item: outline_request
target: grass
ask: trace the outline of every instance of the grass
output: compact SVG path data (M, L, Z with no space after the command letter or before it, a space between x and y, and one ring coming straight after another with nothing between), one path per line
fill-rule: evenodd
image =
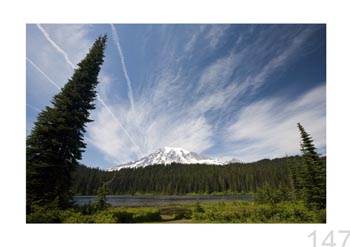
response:
M308 210L301 201L286 201L274 204L258 204L253 201L229 201L227 202L214 202L190 204L173 206L145 207L111 207L101 210L96 209L88 210L85 208L77 208L65 210L49 209L39 208L34 212L27 216L27 222L66 223L326 223L326 210Z
M200 212L194 212L192 216L192 222L201 223L325 223L326 219L325 210L308 210L302 202L298 201L281 202L276 204L258 204L254 202L240 201L231 202L229 203L223 202L200 205L204 209Z

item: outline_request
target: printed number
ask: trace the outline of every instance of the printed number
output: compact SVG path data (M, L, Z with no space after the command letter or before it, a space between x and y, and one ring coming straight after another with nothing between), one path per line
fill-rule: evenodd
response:
M343 233L347 234L344 239L342 246L343 247L345 247L347 241L350 235L350 231L339 231L339 233Z
M307 236L309 237L313 236L313 247L316 247L316 230L315 230L310 234Z
M334 242L334 236L333 231L334 230L330 231L328 235L326 237L322 243L322 246L328 246L333 247L337 245ZM327 242L329 238L329 242L327 244Z
M333 230L329 232L323 241L321 246L326 246L335 247L336 245L336 243L334 241L334 232ZM348 240L350 236L350 232L349 230L347 231L341 230L337 232L341 234L346 234L343 240L342 245L341 247L346 247L347 240ZM312 237L313 241L313 247L317 247L316 236L316 230L313 231L313 232L308 235L308 237Z

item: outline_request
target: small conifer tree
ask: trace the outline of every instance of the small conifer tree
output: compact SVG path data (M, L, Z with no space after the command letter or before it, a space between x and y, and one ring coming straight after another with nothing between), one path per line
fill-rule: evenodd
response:
M310 135L308 134L300 123L298 123L298 127L300 132L301 138L301 148L303 160L303 165L301 170L300 175L302 179L304 200L309 208L318 208L322 209L326 208L326 164L320 160L320 158L316 151L313 141Z

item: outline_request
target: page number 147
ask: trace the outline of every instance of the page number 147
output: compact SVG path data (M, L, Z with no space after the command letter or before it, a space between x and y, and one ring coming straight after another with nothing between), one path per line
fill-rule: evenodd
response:
M329 232L323 240L321 244L322 245L317 245L317 240L319 240L317 234L316 230L315 230L307 236L313 239L313 247L322 246L326 246L333 247L338 246L335 241L336 240L341 240L342 242L342 243L341 247L347 247L347 241L350 235L350 230L341 230L336 233L338 233L336 237L333 230L332 230Z

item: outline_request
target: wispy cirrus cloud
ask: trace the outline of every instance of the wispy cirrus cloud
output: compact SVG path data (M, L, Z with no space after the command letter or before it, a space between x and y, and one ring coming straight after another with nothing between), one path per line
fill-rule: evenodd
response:
M128 132L121 124L118 119L107 104L104 101L100 96L101 95L97 94L97 99L101 104L103 106L103 110L102 113L108 113L110 116L109 120L107 120L105 116L102 121L109 121L114 125L117 124L117 128L120 129L122 134L126 135L130 142L137 148L136 152L138 153L136 154L143 154L139 147L135 142ZM109 138L114 138L116 137L112 135L110 135L108 139L107 137L103 135L104 141L101 142L100 138L102 137L99 134L95 135L97 133L93 127L90 135L92 135L94 139L92 139L88 137L86 137L90 142L91 143L101 150L107 153L107 155L111 155L111 154L105 144L106 142L109 143ZM28 58L27 57L27 61L31 63L47 80L59 90L60 90L60 87L44 72ZM29 104L27 104L29 107L39 112L41 111L38 108L33 106ZM107 133L112 131L112 133L115 128L116 127L112 128L109 125L107 128ZM101 110L97 112L100 114ZM111 142L114 143L115 141ZM98 130L101 131L101 129ZM111 156L114 157L114 155Z
M200 72L200 76L197 89L198 92L212 93L215 90L221 90L223 86L228 83L231 77L235 70L235 68L238 64L237 63L239 60L240 55L229 53L229 55L219 58L212 63L207 66Z
M137 148L138 148L138 154L143 154L138 146L128 132L121 124L117 117L115 115L110 108L100 96L98 93L97 98L97 99L101 104L106 111L107 113L111 115L111 119L122 131L133 145ZM41 25L37 24L38 29L42 32L49 43L58 51L63 55L67 63L74 69L75 67L71 61L68 55L64 50L64 49L59 46L49 35L46 31ZM60 88L57 83L52 80L45 72L31 60L27 57L27 61L31 63L47 80L59 90L60 90ZM91 142L96 144L96 141L87 137ZM106 150L103 147L102 150ZM96 146L100 147L99 145Z
M145 88L135 101L136 112L130 111L121 104L110 105L118 116L123 116L121 125L128 126L129 131L145 153L150 153L163 146L177 146L201 153L205 153L209 149L214 146L218 138L223 138L222 129L226 127L232 123L232 118L228 117L233 105L237 112L244 104L247 94L254 95L257 89L266 82L270 76L289 63L289 57L302 48L307 36L302 33L298 35L292 35L283 41L284 50L279 47L283 44L272 44L273 40L266 40L265 36L259 38L253 47L267 47L275 45L277 50L268 59L258 60L267 56L266 49L260 49L256 48L252 51L251 47L239 49L234 48L201 68L189 77L189 68L178 62L179 57L185 60L192 57L190 53L198 52L192 47L202 35L209 36L203 31L203 27L198 26L198 30L188 36L185 49L181 50L186 54L185 58L175 49L171 41L164 34L167 46L162 47L163 51L169 50L169 54L162 52L161 63L158 69L152 77L152 86ZM118 130L113 130L110 135L111 140L100 138L98 142L102 146L109 147L109 156L117 156L122 163L137 158L137 154L121 155L123 147L128 146L128 140L118 135L118 143L112 140L117 137L112 135ZM95 129L107 129L108 122L102 121L96 121L90 125ZM219 26L214 29L222 35L227 31L227 26ZM254 67L248 74L242 68L247 66ZM272 150L269 155L280 153ZM208 45L214 40L207 39ZM248 157L243 153L239 153L244 158ZM256 68L254 61L259 61ZM224 28L219 32L216 28ZM231 150L232 156L237 154ZM242 42L241 37L236 42ZM237 123L236 126L245 127ZM149 85L148 81L142 82ZM259 59L253 58L258 55ZM282 145L281 150L286 146ZM247 129L251 128L247 124Z
M250 75L245 79L244 83L248 84L252 84L256 88L261 87L266 81L275 71L279 70L279 73L281 73L280 69L282 69L286 64L292 60L297 53L304 45L309 36L313 33L315 29L311 27L312 28L307 28L300 31L294 33L293 36L289 36L282 42L287 42L288 46L282 48L278 47L281 45L276 45L276 49L277 51L274 56L269 58L270 59L263 60L264 63L256 74ZM264 47L268 47L266 54L272 53L270 49L273 49L274 45L270 43L266 43L268 44L264 44Z
M208 30L206 33L205 37L209 42L209 46L213 48L216 48L227 30L230 28L230 25L220 24L218 25L213 25L209 26Z
M226 129L227 142L231 143L232 148L230 152L244 160L249 161L261 159L267 157L280 157L286 155L293 155L299 153L300 136L297 127L299 121L311 135L315 142L316 147L321 149L325 147L326 143L326 88L324 84L305 93L291 102L286 101L282 98L275 98L258 101L251 104L245 107L239 112L237 120Z
M316 137L315 142L321 140L320 134L325 131L321 104L319 111L316 109L321 97L316 89L307 94L297 90L292 101L284 94L272 97L265 93L264 89L273 84L279 86L277 78L301 57L307 46L310 38L318 27L312 26L242 25L150 25L145 28L141 25L129 25L117 30L114 25L104 25L103 33L110 32L111 38L107 47L105 61L99 76L100 83L97 89L99 94L97 108L92 113L93 122L88 124L86 136L97 155L102 155L109 164L120 164L150 153L163 146L177 146L206 155L221 158L236 157L243 160L252 160L259 158L274 157L297 150L299 141L295 139L288 141L297 131L295 127L296 122L301 122L310 133ZM50 39L65 52L72 63L78 62L79 57L87 51L95 37L90 38L88 34L91 27L71 26L66 27L72 38L59 26L44 25L46 32L50 35ZM42 35L46 42L33 42L37 47L27 55L41 70L59 86L63 85L62 75L71 75L71 67L62 53L57 58L57 49ZM283 141L278 141L275 137L276 133L282 133ZM75 44L81 44L87 49L82 52ZM120 40L132 39L121 47ZM115 47L118 52L110 52L109 47ZM119 56L121 66L115 66ZM310 128L309 122L319 123ZM146 35L148 39L136 39ZM124 58L128 58L128 69ZM293 134L284 134L289 131ZM130 78L135 78L132 83ZM266 131L270 127L272 131Z
M112 118L112 119L124 133L131 142L138 150L137 150L139 154L144 154L138 145L134 140L126 129L120 122L113 112L110 108L99 95L98 93L97 96L97 100L101 103L105 110L109 113Z
M109 152L112 150L110 145L115 146L116 141L118 140L117 135L126 135L130 142L137 148L135 151L138 154L143 154L138 146L125 128L121 124L118 119L107 104L102 100L99 94L97 94L97 99L101 104L103 106L102 110L98 110L97 115L97 121L103 121L104 123L108 123L108 126L104 126L104 129L97 128L91 127L89 135L93 137L93 140L87 136L85 137L91 144L95 146L107 155L107 157L113 157L118 163L119 161L116 155L119 157L119 152ZM33 63L36 69L53 85L59 90L60 89L56 82L51 79L37 66ZM26 105L31 108L37 112L41 112L38 108L28 104ZM118 133L113 131L116 129L120 130L122 131ZM104 131L110 134L108 135L103 135ZM32 124L27 124L30 129L31 129ZM32 63L30 59L28 58L27 60ZM105 114L109 115L107 118ZM102 113L102 118L100 117ZM115 135L110 135L112 133Z

